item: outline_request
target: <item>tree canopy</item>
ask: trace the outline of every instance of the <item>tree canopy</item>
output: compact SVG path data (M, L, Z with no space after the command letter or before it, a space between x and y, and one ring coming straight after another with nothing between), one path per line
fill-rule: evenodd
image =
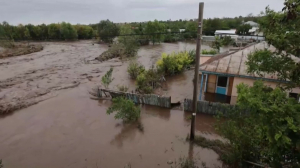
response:
M248 55L248 59L247 63L249 73L255 73L261 75L265 73L273 74L277 75L279 79L285 81L282 86L287 87L277 87L274 89L264 85L262 81L256 81L252 87L242 84L237 87L238 91L238 98L236 107L228 112L225 117L228 119L219 122L217 126L219 131L229 142L231 151L222 158L234 167L245 167L245 161L248 161L261 164L267 167L281 168L284 167L300 167L300 103L294 98L290 98L287 94L290 88L300 87L300 63L295 61L295 57L300 57L299 52L300 41L299 40L300 26L299 22L300 0L286 0L284 4L285 6L281 12L276 12L267 7L265 14L260 22L261 24L261 29L264 33L266 37L266 41L277 48L275 52L267 49L258 50Z
M242 83L237 87L238 91L238 95L237 108L233 110L229 110L226 116L226 122L220 120L217 127L222 136L229 140L231 147L231 151L229 151L223 159L227 160L228 164L233 165L236 167L246 167L244 161L249 161L268 165L275 168L288 167L299 167L300 161L300 104L293 98L287 97L286 92L279 88L273 89L263 85L262 81L255 82L253 88Z
M163 39L163 34L159 34L159 33L163 33L165 30L165 26L164 24L159 22L158 20L154 20L153 22L151 21L147 22L147 23L145 27L145 33L148 34L152 34L154 35L149 35L149 38L153 38L151 39L153 44L156 42L160 43Z
M119 35L119 27L117 25L112 22L108 20L102 20L98 25L98 34L101 40L107 43L112 43L114 38Z
M76 30L70 23L62 22L60 26L60 31L62 39L67 40L73 40L78 38L78 35Z
M273 73L277 75L280 79L285 81L289 81L289 86L292 87L300 86L300 63L294 60L292 55L299 58L300 56L300 14L299 16L300 8L300 0L285 0L285 6L281 12L276 12L268 7L266 8L265 15L260 21L261 29L265 36L267 42L272 45L277 49L275 52L257 51L253 53L248 56L249 61L247 62L248 68L248 73L256 73L260 74L265 73Z

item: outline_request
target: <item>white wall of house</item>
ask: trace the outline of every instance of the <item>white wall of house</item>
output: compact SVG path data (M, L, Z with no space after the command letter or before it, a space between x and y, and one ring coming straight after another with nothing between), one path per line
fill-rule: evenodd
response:
M237 100L236 100L238 95L236 86L240 84L241 83L248 84L246 85L252 86L253 86L253 85L256 80L247 78L234 77L232 92L231 97L232 95L231 99L231 103L229 104L235 104ZM277 87L279 83L267 81L264 81L264 84L272 88L276 88ZM294 88L289 92L292 93L296 93L300 94L300 88Z

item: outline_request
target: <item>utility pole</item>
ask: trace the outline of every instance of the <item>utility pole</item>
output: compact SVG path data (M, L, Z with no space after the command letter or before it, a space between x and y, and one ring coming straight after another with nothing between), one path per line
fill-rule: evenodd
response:
M193 98L193 110L191 122L190 141L194 140L195 134L195 119L197 110L197 106L198 88L199 68L200 60L201 42L202 35L203 21L203 17L204 3L202 2L200 4L199 2L199 7L198 26L197 36L196 55L196 62L194 79L194 83Z

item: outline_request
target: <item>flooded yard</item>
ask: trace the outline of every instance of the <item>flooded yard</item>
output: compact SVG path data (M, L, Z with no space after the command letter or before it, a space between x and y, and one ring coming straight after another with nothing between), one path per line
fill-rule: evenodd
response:
M172 167L166 163L184 157L194 157L200 166L203 161L209 167L221 167L221 163L217 160L218 156L214 151L191 145L185 141L190 129L189 114L180 110L159 108L151 106L142 106L142 112L140 122L143 127L143 131L137 129L137 123L129 124L123 124L121 120L115 120L113 115L107 115L106 110L111 103L109 99L98 101L90 99L89 90L95 86L101 84L101 78L110 67L114 68L113 75L114 79L109 89L115 89L119 85L127 85L131 91L135 89L134 81L130 80L127 71L128 62L123 62L118 59L114 59L103 62L93 60L108 48L104 45L93 45L93 41L79 41L74 43L54 42L43 42L44 50L40 52L22 56L9 58L0 60L0 111L21 109L0 119L0 158L3 162L5 168L14 167L30 168L35 167L54 167L58 168L75 167L89 168L112 167L123 167L127 165L134 167ZM176 43L142 47L139 51L137 61L141 63L147 68L151 67L160 57L162 52L173 52L194 49L196 44L180 42ZM192 98L192 87L193 71L187 71L180 75L168 78L168 85L166 90L158 90L158 94L172 96L172 102L181 101L185 98ZM213 126L215 121L212 116L204 115L197 115L196 126L196 133L211 139L217 139L221 138L215 133ZM210 46L202 46L204 50Z

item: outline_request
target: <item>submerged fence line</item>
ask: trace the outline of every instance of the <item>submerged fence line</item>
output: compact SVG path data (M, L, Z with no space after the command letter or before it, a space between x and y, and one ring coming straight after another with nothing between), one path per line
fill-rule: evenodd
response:
M171 97L157 96L159 95L149 94L142 95L138 94L125 92L115 91L106 89L102 89L98 88L97 91L97 97L101 98L105 95L107 97L109 95L113 98L122 96L133 101L134 103L139 104L144 104L162 107L167 108L171 108Z
M197 101L197 113L201 113L213 115L216 115L220 113L222 114L226 114L229 110L234 110L236 106L228 104L217 103L215 102L201 101ZM191 112L193 111L193 100L189 99L185 99L184 102L184 111Z
M112 90L98 88L96 91L96 97L101 98L109 97L114 98L119 97L121 96L133 101L134 103L139 104L143 104L156 106L166 108L170 108L172 107L171 98L170 96L168 97L151 94L146 94L144 95L133 93L116 91ZM212 115L223 114L225 115L232 110L238 110L238 107L234 105L218 103L216 102L201 101L197 101L197 113L202 113ZM192 107L193 101L190 99L185 99L184 102L184 106L183 104L184 111L191 112L193 111L193 105ZM241 114L247 114L249 110L241 109L240 108Z

